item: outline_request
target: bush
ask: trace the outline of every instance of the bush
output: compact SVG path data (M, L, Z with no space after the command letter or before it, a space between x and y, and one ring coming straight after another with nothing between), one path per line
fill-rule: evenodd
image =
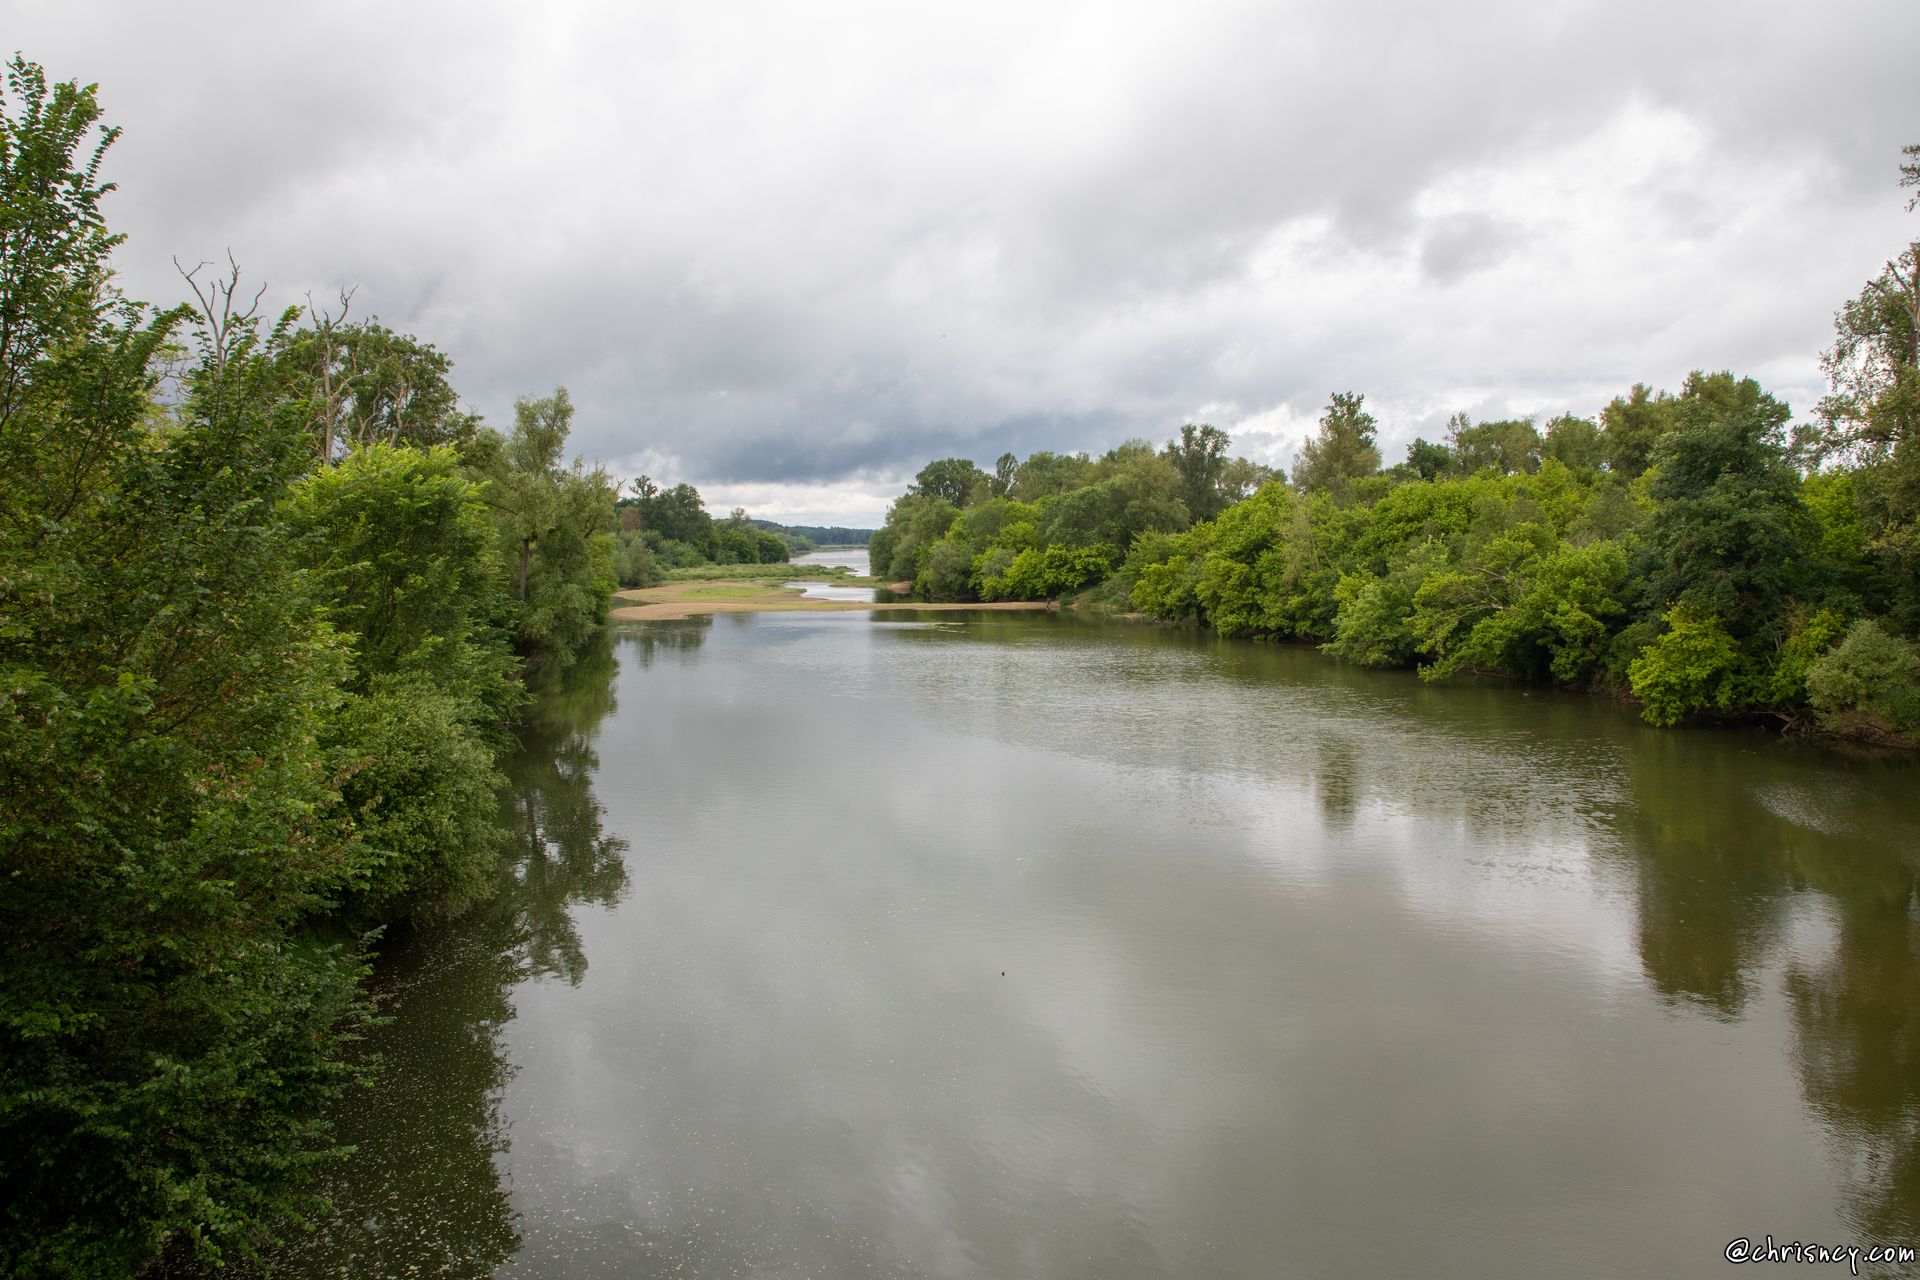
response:
M621 587L637 587L655 585L660 579L653 552L644 535L636 530L615 534L614 561L615 577Z
M1873 619L1855 623L1840 644L1812 664L1805 679L1810 700L1824 727L1842 732L1866 729L1906 734L1920 730L1920 655L1911 643L1886 631Z
M467 717L473 709L419 681L390 680L377 683L369 694L351 699L329 728L342 798L351 813L357 838L350 892L357 913L371 920L398 915L454 915L490 893L501 844L495 813L497 790L503 783L488 745Z
M1654 725L1671 726L1689 715L1708 708L1733 706L1742 654L1718 618L1693 614L1678 606L1664 617L1669 629L1641 651L1629 669L1632 691L1644 701L1643 718Z

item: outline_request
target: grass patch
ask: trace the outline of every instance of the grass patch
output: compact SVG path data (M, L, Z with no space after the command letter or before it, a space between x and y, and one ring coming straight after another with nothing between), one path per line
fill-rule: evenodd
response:
M845 582L849 585L867 585L870 580L856 575L845 566L775 564L733 565L709 565L667 570L662 577L662 582L771 581L813 580Z
M731 582L702 582L679 585L663 598L675 600L770 600L795 597L798 593L771 582L735 581Z

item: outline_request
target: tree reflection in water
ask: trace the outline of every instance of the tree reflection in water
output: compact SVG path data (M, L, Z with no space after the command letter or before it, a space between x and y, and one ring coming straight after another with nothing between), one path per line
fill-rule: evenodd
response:
M1866 1243L1920 1240L1920 912L1906 771L1900 761L1846 761L1819 748L1735 754L1705 734L1647 735L1634 745L1631 813L1620 826L1637 880L1640 954L1649 981L1669 999L1730 1021L1748 1012L1777 956L1786 954L1782 982L1791 1013L1792 1050L1807 1108L1819 1124L1850 1190L1850 1215ZM1793 925L1824 916L1834 925L1826 945L1789 945Z
M502 765L508 784L500 813L511 840L495 896L452 924L391 936L383 946L375 983L388 1023L369 1035L366 1049L380 1061L371 1088L347 1100L336 1118L337 1137L359 1149L334 1169L321 1191L339 1210L309 1235L296 1238L273 1259L276 1274L310 1277L416 1274L455 1277L486 1277L519 1250L520 1235L495 1162L509 1146L499 1102L511 1070L501 1051L502 1028L513 1018L512 989L530 978L556 977L577 985L587 966L571 910L580 903L611 904L626 889L625 841L604 831L592 781L599 762L594 745L601 723L614 710L614 660L609 636L558 679L534 682L517 749Z

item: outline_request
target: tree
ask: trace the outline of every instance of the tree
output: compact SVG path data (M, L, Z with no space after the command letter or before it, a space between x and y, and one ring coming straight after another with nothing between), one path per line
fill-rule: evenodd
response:
M1448 424L1453 466L1462 475L1489 469L1499 474L1530 474L1538 470L1542 458L1543 442L1530 419L1494 421L1475 425L1465 413L1456 413Z
M477 472L488 480L484 494L506 547L515 596L514 629L523 648L542 656L569 662L604 621L606 602L616 584L613 569L614 485L602 469L587 470L577 459L569 468L561 465L574 408L564 387L548 398L516 400L514 429L508 437L483 431L469 451Z
M1430 442L1418 436L1409 447L1406 464L1421 480L1432 481L1452 470L1454 465L1453 451L1447 445Z
M308 304L310 326L292 334L277 355L294 386L311 400L316 451L323 462L335 461L344 450L379 443L428 446L465 443L479 427L478 418L459 409L459 400L449 381L453 362L429 343L387 329L375 319L359 323L345 323L352 293L342 293L339 317Z
M1920 730L1920 654L1913 645L1886 632L1878 623L1870 619L1855 623L1841 643L1816 662L1806 678L1812 704L1828 727L1847 730L1864 720L1874 732L1910 734Z
M1210 519L1228 504L1228 496L1222 491L1228 462L1226 451L1230 441L1227 433L1214 426L1187 424L1181 427L1178 439L1166 445L1165 456L1172 462L1180 477L1179 497L1194 520Z
M996 462L994 472L989 482L989 495L996 498L1010 498L1019 470L1019 461L1012 452L1004 452Z
M1554 458L1575 472L1593 472L1605 462L1605 442L1600 428L1593 420L1564 413L1550 421L1545 431L1544 456Z
M977 493L984 494L989 487L989 477L968 459L949 458L928 463L917 474L909 491L944 502L956 507L965 507L973 501Z
M299 415L287 407L252 310L234 303L236 279L194 289L206 308L173 404L158 403L159 372L184 313L153 317L113 296L97 169L114 131L101 129L92 89L48 85L39 67L14 59L0 134L0 475L0 845L7 859L0 925L9 940L0 974L0 1226L0 1270L13 1275L130 1275L176 1239L204 1262L246 1245L300 1201L294 1181L322 1152L324 1106L346 1083L339 1042L364 1016L355 949L316 941L300 922L336 892L350 864L318 735L337 698L347 656L316 610L275 504L313 457Z
M1646 533L1639 571L1643 608L1676 629L1683 618L1691 629L1671 642L1661 640L1630 668L1636 693L1647 680L1666 681L1660 702L1649 701L1647 715L1657 723L1709 705L1765 705L1800 692L1781 688L1771 676L1788 652L1794 609L1818 588L1818 524L1799 496L1799 478L1789 459L1783 434L1790 410L1749 379L1695 372L1673 405L1677 427L1663 436L1653 458L1658 474L1649 491L1657 506ZM1736 647L1741 659L1732 669L1701 655L1720 654L1722 639ZM1672 692L1680 671L1690 672L1687 697Z
M1009 496L1025 503L1069 492L1093 482L1093 464L1085 454L1058 454L1047 451L1035 451L1021 463Z
M1375 441L1377 422L1363 407L1364 396L1354 393L1334 393L1320 421L1318 435L1304 440L1294 470L1294 484L1303 491L1326 490L1343 496L1352 480L1378 472L1381 460Z
M1659 439L1675 425L1675 407L1672 397L1663 392L1656 396L1645 384L1635 384L1626 398L1616 397L1602 410L1602 432L1606 462L1611 471L1628 479L1636 478L1647 469Z
M1835 315L1836 342L1822 357L1831 390L1819 403L1817 424L1796 433L1803 463L1813 466L1837 464L1853 468L1853 487L1867 534L1872 594L1898 629L1920 633L1920 240L1886 262L1881 272ZM1904 148L1900 186L1920 188L1920 146ZM1907 203L1910 211L1920 206L1920 193Z
M108 231L98 205L115 185L99 181L100 162L121 131L101 125L95 87L65 83L49 88L42 69L16 55L6 68L7 95L17 106L0 120L0 443L13 443L14 420L33 385L36 366L61 359L72 343L95 335L114 308L109 289L111 252L124 238ZM20 478L12 465L5 469L11 484ZM19 461L26 461L33 451L21 448ZM84 159L78 154L92 141Z
M368 917L453 913L491 892L498 845L492 797L500 781L490 747L498 725L520 704L520 686L510 679L515 664L506 638L495 626L502 593L494 530L477 488L461 475L452 448L417 449L378 444L355 451L297 484L282 508L336 629L351 642L355 656L345 704L321 734L335 761L334 774L354 826L357 867L350 884L355 912Z

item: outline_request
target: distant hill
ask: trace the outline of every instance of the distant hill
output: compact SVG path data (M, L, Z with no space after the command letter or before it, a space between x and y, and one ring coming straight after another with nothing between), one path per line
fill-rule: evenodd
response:
M864 546L868 544L874 529L831 526L786 525L768 520L755 518L751 522L761 528L777 534L803 538L817 546Z

